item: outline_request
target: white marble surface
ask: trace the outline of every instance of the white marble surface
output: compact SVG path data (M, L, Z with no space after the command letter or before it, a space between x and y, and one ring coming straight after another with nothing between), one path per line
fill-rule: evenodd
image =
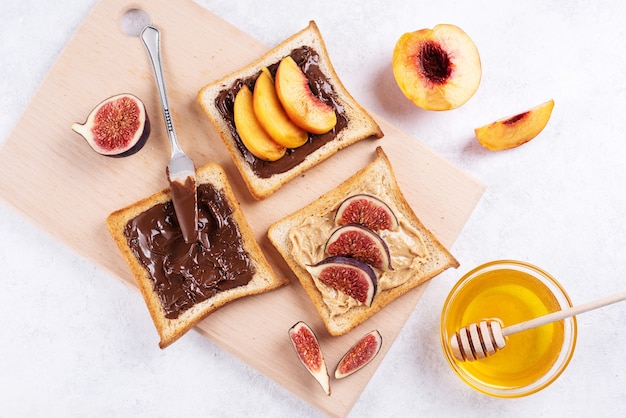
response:
M393 123L488 185L487 191L452 249L462 266L434 280L354 408L350 416L623 416L626 409L626 303L580 316L578 346L569 368L555 383L540 393L514 401L483 396L462 384L444 361L437 335L440 308L450 288L462 273L485 261L510 257L540 265L560 280L576 304L626 289L626 192L626 116L626 59L625 32L626 5L620 1L420 1L406 0L293 2L286 0L228 1L198 0L200 4L271 46L315 19L322 30L335 65L346 86L364 106ZM147 318L141 297L118 280L101 271L32 226L4 205L0 207L0 416L321 416L319 412L193 331L164 352L155 347L153 323L128 319ZM5 139L58 55L95 0L7 0L0 11L0 140ZM425 112L413 106L399 93L389 66L393 47L400 34L440 23L453 23L463 28L477 44L483 63L483 79L477 94L460 109L441 113ZM482 150L473 137L473 128L524 109L551 98L557 102L549 125L539 138L517 149L496 154Z

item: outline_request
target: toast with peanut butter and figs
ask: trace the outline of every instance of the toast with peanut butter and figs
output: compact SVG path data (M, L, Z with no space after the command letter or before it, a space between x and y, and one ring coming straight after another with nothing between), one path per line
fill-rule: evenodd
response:
M366 138L380 138L384 135L377 123L346 89L333 68L324 42L315 21L311 21L307 27L279 44L260 58L241 69L201 88L197 96L197 100L219 134L253 197L258 200L266 198L288 182L348 146Z
M343 335L365 321L400 296L451 267L459 267L457 260L422 223L409 205L398 185L390 162L381 147L377 147L375 159L340 185L293 213L271 225L268 231L268 237L297 277L316 308L330 335Z
M239 206L223 168L214 162L197 169L199 230L199 240L194 243L185 243L174 210L169 189L165 189L153 195L112 213L107 218L108 229L130 269L144 298L160 338L159 347L165 348L184 334L202 319L224 305L245 296L266 292L288 283L288 279L278 278L266 260Z

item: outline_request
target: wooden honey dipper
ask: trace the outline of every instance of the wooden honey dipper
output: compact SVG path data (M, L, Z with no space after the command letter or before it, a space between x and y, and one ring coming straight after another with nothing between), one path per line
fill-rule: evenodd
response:
M454 357L459 361L473 361L485 358L504 348L506 344L505 337L550 323L618 302L626 300L626 291L577 306L564 309L513 325L502 328L501 321L497 319L491 320L485 320L465 326L450 337L450 344Z

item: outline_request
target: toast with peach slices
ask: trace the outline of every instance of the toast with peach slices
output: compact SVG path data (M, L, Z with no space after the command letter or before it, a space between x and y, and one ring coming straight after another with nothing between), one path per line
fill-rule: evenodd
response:
M259 59L239 70L201 88L197 96L197 100L219 134L254 199L266 198L294 178L348 146L366 138L380 138L384 135L377 123L347 91L332 66L324 41L315 22L311 21L307 27L276 46ZM264 91L269 91L265 96L254 99L266 105L256 104L255 118L248 113L239 130L236 125L234 110L237 93L245 86L257 97ZM256 139L249 134L251 119L257 119L263 129L257 136L265 146L253 148L272 149L272 158L254 155L243 139ZM284 148L282 158L275 158L277 145ZM276 88L266 90L268 74ZM295 131L288 139L281 138L280 133ZM267 145L267 133L277 144ZM297 73L304 74L307 80L304 84ZM274 89L277 97L269 97ZM271 113L273 117L267 117L268 109ZM257 81L261 82L262 86L257 86ZM300 140L304 131L304 141Z

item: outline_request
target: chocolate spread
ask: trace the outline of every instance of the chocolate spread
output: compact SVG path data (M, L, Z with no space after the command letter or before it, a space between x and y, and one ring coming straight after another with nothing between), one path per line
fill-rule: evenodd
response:
M329 80L319 68L319 54L309 46L303 46L292 51L290 55L306 76L313 94L334 108L337 116L337 124L332 130L324 134L309 134L309 139L303 146L293 149L288 149L285 156L276 161L270 162L256 158L243 144L237 132L234 121L234 99L240 88L245 84L253 91L255 82L260 72L251 77L236 80L229 88L222 90L215 100L216 107L227 123L240 151L256 175L263 178L268 178L275 174L286 172L299 164L311 153L336 138L337 134L348 125L348 117L342 105L337 101L337 97L333 87ZM278 67L279 62L267 67L273 77Z
M244 249L240 231L232 216L232 209L224 195L210 184L201 184L197 188L199 241L193 243L185 244L171 201L154 206L128 222L124 232L130 247L142 265L147 269L166 314L166 318L175 319L184 311L222 291L247 284L253 277L255 270L249 255Z
M185 242L190 243L197 241L197 225L198 221L197 217L196 200L197 194L195 188L195 180L190 176L186 176L184 184L177 180L170 182L171 195L177 219L181 229Z

